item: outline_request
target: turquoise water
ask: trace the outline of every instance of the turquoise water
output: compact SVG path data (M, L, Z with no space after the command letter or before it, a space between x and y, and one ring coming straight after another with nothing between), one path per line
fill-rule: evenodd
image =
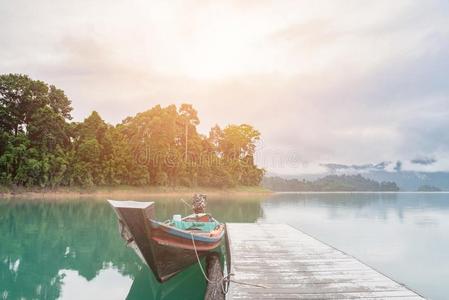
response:
M205 284L198 266L193 266L164 285L159 284L131 250L125 247L118 234L115 216L104 200L87 199L81 200L0 200L0 299L203 299ZM446 299L449 292L449 194L438 193L344 194L311 194L278 194L262 199L210 199L208 208L218 220L230 222L285 222L358 258L400 282L404 283L425 296L434 299ZM157 217L162 220L169 218L175 213L189 213L179 199L167 198L156 201Z

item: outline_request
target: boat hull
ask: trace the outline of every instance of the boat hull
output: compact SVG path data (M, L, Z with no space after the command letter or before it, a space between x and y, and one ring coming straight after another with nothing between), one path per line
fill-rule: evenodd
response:
M201 235L193 234L187 231L177 229L154 220L154 202L117 201L108 200L118 216L120 227L119 229L122 236L127 243L142 259L150 268L159 282L164 282L194 263L198 263L197 254L200 259L213 252L221 252L223 237L223 233L213 237Z

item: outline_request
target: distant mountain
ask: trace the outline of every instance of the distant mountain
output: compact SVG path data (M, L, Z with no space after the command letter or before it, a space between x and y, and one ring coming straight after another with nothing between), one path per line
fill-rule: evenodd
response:
M432 186L437 188L441 190L449 190L449 172L422 172L404 171L398 172L376 171L373 172L369 172L362 175L368 178L379 181L393 181L397 183L401 190L408 191L416 191L422 186Z
M424 172L406 171L394 172L382 170L372 170L364 172L359 172L355 173L345 172L332 173L330 172L318 174L285 175L271 173L267 173L266 177L280 177L286 179L297 179L301 180L314 181L329 175L355 175L360 174L366 178L381 182L384 181L388 181L395 182L401 191L417 191L422 186L426 185L435 187L443 191L449 191L449 172Z
M384 181L387 182L395 182L401 191L417 191L422 186L432 186L443 191L449 191L449 172L426 172L404 171L394 172L382 170L372 170L360 173L363 177L380 182ZM290 175L286 176L272 174L272 177L280 177L286 179L294 179L312 181L331 175L335 175L336 174L328 172L330 173L316 174ZM354 173L346 173L338 173L338 175L354 175Z
M265 187L275 191L398 191L399 187L393 182L378 182L374 180L365 178L360 175L329 175L322 178L317 179L313 181L300 180L296 179L287 179L279 177L265 177L262 181L262 185Z

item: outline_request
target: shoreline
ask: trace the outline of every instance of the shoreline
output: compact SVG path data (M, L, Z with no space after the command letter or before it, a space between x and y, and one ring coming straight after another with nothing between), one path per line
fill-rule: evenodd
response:
M409 194L448 194L449 191L428 192L422 191L275 191L259 186L242 186L231 188L224 188L198 187L194 188L184 187L156 187L152 186L148 187L118 186L111 187L105 186L100 187L86 188L62 188L50 189L28 188L19 188L13 191L4 187L0 191L0 199L65 199L88 198L98 198L117 197L126 199L126 197L137 198L176 197L190 197L196 193L203 193L210 197L247 197L289 194Z
M449 191L272 191L273 194L448 194L449 192Z
M232 188L223 188L225 189L206 187L197 187L193 188L185 187L144 187L122 186L114 187L73 188L40 189L36 188L19 188L14 191L10 190L0 190L0 199L36 199L49 198L53 199L84 198L127 197L137 198L146 197L146 198L163 197L191 196L195 193L203 193L208 196L215 197L219 196L223 197L230 196L246 197L272 195L273 191L267 189L259 186L240 186Z

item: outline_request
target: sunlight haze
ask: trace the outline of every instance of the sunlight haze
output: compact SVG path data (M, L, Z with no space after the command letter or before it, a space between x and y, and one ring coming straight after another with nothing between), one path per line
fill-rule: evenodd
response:
M404 170L449 171L449 19L449 3L442 1L226 1L57 1L43 0L32 6L29 1L17 0L0 2L0 73L23 73L55 85L64 90L72 102L74 119L81 121L94 109L111 124L119 123L126 117L148 109L159 103L164 106L171 104L190 103L197 109L202 122L198 129L205 135L214 124L250 123L262 134L257 160L267 171L282 174L316 173L326 171L322 164L330 163L351 164L373 164L388 161L387 169L392 170L396 161L402 161ZM428 164L416 163L416 159L428 159Z

